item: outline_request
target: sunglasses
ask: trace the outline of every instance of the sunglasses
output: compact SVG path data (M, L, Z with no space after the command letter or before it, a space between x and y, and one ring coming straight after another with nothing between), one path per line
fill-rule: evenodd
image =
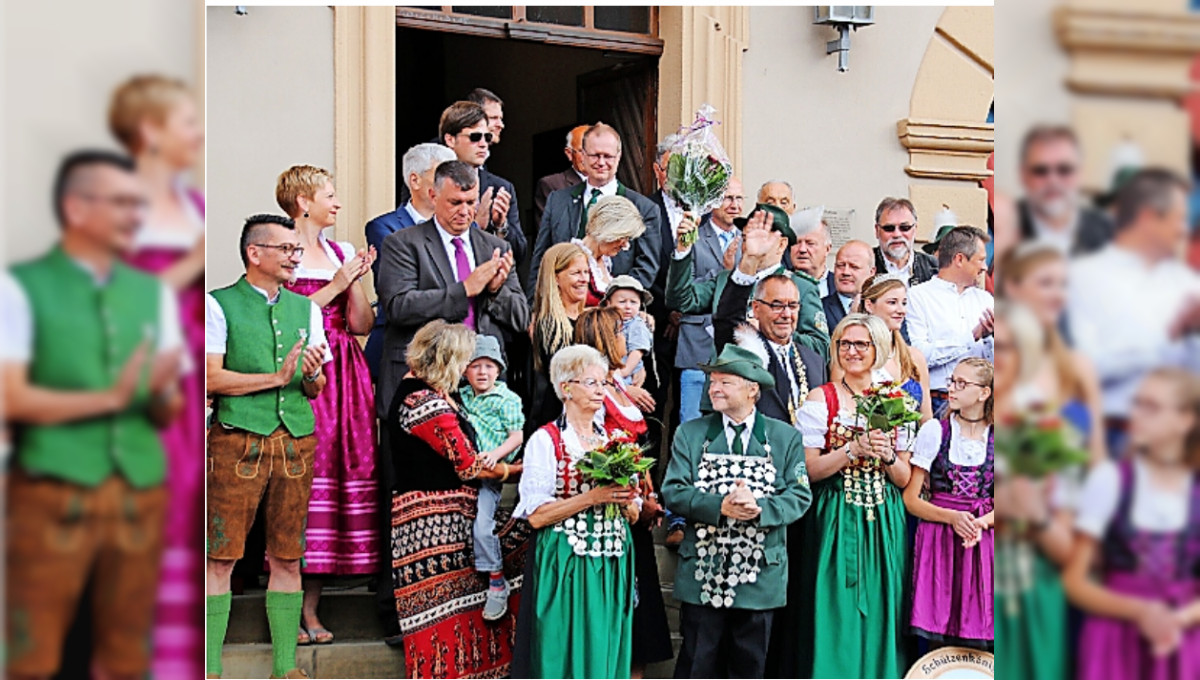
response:
M899 224L889 224L877 225L884 233L893 233L897 231L897 229L901 232L907 234L916 228L916 225L911 223L903 223Z
M493 134L490 132L473 132L471 133L464 133L471 143L477 143L482 140L490 143L493 138Z
M1030 171L1035 177L1044 178L1054 174L1060 177L1068 177L1074 175L1076 171L1076 166L1068 163L1057 164L1057 165L1042 164L1031 166Z

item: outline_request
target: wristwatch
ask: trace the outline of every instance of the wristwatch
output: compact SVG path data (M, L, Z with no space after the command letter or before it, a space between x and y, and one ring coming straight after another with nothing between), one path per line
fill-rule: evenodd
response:
M311 384L316 382L320 377L322 373L322 367L318 367L317 371L311 376L304 376L303 381Z
M850 444L846 444L845 452L848 459L851 463L856 462L859 457L852 453Z

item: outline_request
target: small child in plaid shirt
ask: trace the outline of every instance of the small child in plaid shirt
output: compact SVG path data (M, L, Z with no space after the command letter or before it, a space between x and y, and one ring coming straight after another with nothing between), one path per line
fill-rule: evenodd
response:
M499 503L503 480L507 478L508 466L515 458L523 442L524 415L521 399L502 382L497 382L498 376L506 367L497 338L478 334L474 354L464 373L467 383L460 391L464 412L475 430L479 454L489 470L499 464L505 474L501 480L485 480L481 482L478 499L478 510L473 529L476 571L489 573L490 584L482 618L488 621L499 620L507 611L509 587L503 573L499 538L495 534L495 514Z
M622 332L626 342L627 355L623 358L624 366L617 372L623 384L627 386L634 385L640 387L644 384L646 376L643 359L652 351L653 338L652 331L642 317L642 313L653 300L651 293L645 289L639 281L628 275L621 275L614 278L608 285L602 305L616 308L621 314L623 323Z

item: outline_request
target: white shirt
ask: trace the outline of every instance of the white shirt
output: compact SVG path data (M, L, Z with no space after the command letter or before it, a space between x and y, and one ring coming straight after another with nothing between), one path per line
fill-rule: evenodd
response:
M34 319L27 295L21 285L5 270L0 289L0 330L2 352L1 359L18 363L28 363L33 359L34 343ZM183 347L183 340L177 299L173 290L165 284L160 284L157 340L156 349L160 353ZM86 264L68 256L69 260L91 275L97 289L107 284ZM180 364L180 371L185 374L194 369L185 352Z
M684 209L665 191L660 191L671 228L671 232L677 239L678 235L678 227L684 215Z
M843 295L839 291L838 295L839 300L845 312L848 314L851 312L851 306L855 297Z
M226 316L218 301L210 293L205 295L205 354L225 355L228 336ZM327 343L323 327L323 320L320 308L315 302L310 302L311 309L307 345L313 346ZM278 302L279 292L273 299L269 298L266 291L250 284L251 288L268 300L268 304L273 305ZM323 362L327 363L332 360L332 354L327 346ZM300 338L288 339L292 345Z
M615 196L618 189L619 183L615 175L606 185L598 187L593 186L588 179L585 178L585 188L583 197L585 206L591 202L594 189L600 189L601 197L608 197Z
M907 286L911 277L912 264L915 258L915 253L910 243L910 249L909 256L906 262L903 266L897 265L888 257L886 251L883 251L881 245L881 252L883 252L883 259L887 273L895 275L900 280Z
M956 418L950 418L951 432L949 452L949 461L956 465L976 467L982 465L986 462L987 449L986 444L991 428L985 428L982 434L982 439L969 439L963 436L961 428ZM911 464L921 468L928 472L940 451L942 435L942 426L939 420L934 419L926 422L917 433Z
M985 310L994 308L993 296L980 288L971 285L960 293L955 284L943 279L939 275L924 283L912 287L909 292L907 323L912 346L918 348L927 359L930 375L930 389L944 390L957 363L967 357L980 357L993 362L993 340L991 336L975 341L973 333Z
M1178 532L1187 528L1192 482L1186 477L1181 478L1177 490L1165 490L1151 485L1149 472L1141 459L1135 459L1134 464L1131 506L1131 522L1135 529L1151 532ZM1120 499L1120 473L1117 463L1103 460L1089 472L1079 499L1075 523L1078 530L1095 538L1102 538L1115 518Z
M831 291L829 290L828 283L828 270L826 270L821 272L817 279L819 290L819 296L823 298L829 295Z
M519 502L513 516L520 518L527 518L542 505L555 501L556 481L558 471L554 445L550 435L543 429L538 429L526 443L523 461L524 466L519 485ZM582 459L587 452L574 429L569 424L560 432L567 461L573 462Z
M734 269L731 273L731 279L733 283L744 286L749 285L754 285L771 275L780 272L780 265L776 264L759 271L753 276L745 274L738 269Z
M1078 258L1069 265L1067 310L1071 333L1077 349L1093 361L1100 378L1105 415L1126 416L1139 381L1152 368L1167 365L1178 365L1200 370L1200 339L1195 336L1172 341L1167 333L1190 295L1200 295L1200 276L1180 261L1172 259L1151 265L1133 252L1111 243L1096 253Z
M466 278L459 275L456 253L456 248L453 242L454 237L461 239L470 271L473 271L475 267L475 259L470 237L469 229L460 236L456 237L444 229L434 217L434 223L438 233L442 240L445 248L452 272L454 273L455 281L461 282Z
M336 265L334 269L310 269L298 264L293 274L297 278L306 278L329 281L333 279L341 265L347 260L353 257L356 251L354 245L348 242L338 242L337 244L342 250L345 260L339 258L324 233L318 235L318 241L330 261Z
M1067 227L1061 229L1050 227L1040 220L1035 212L1031 208L1030 213L1035 235L1034 241L1044 243L1053 247L1065 256L1069 256L1074 243L1079 221L1079 210L1075 210Z
M427 218L420 214L413 204L411 200L404 205L404 209L410 217L414 220L414 224L421 224L432 218Z
M793 402L798 404L800 398L799 391L799 387L797 383L798 378L795 374L795 364L791 356L792 346L790 343L786 345L777 344L773 341L768 339L767 344L778 360L788 376L789 384Z
M737 236L736 228L732 226L727 230L723 229L710 220L710 224L717 236L720 242L722 255Z
M745 426L740 435L743 452L748 451L751 433L756 413L756 410L752 410L747 418L742 422ZM722 414L722 419L726 441L729 451L732 452L734 445L734 431L733 426L739 424L734 422L728 415Z

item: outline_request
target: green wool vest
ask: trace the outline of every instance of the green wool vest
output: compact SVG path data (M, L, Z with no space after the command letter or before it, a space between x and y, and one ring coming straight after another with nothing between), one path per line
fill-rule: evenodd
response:
M282 365L288 352L300 337L301 330L308 331L311 318L311 302L308 298L280 288L278 301L272 306L243 276L233 285L210 292L225 313L227 324L227 336L224 366L227 370L250 374L276 372ZM302 362L298 362L296 372L287 386L240 396L219 396L216 401L215 420L223 425L265 436L271 434L282 424L293 437L304 437L314 432L314 417L311 405L302 388Z
M129 357L145 337L151 339L152 349L158 342L161 283L154 277L117 263L107 284L97 286L91 274L69 259L57 246L41 258L14 266L11 272L29 300L33 324L33 351L29 367L30 383L51 390L101 391L111 388ZM92 488L118 472L135 488L145 488L162 483L165 472L165 456L158 434L149 417L149 359L133 399L124 412L56 425L29 425L20 427L15 451L18 465L29 474L53 477Z

